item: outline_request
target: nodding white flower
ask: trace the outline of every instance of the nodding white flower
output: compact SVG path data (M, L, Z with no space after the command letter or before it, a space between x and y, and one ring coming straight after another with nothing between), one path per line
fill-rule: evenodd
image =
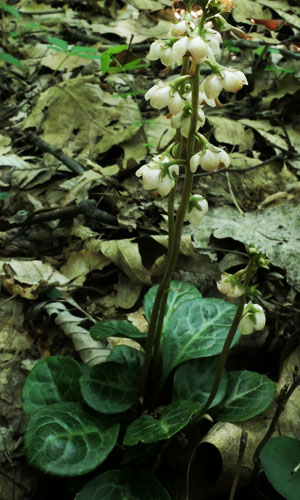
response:
M204 41L202 37L198 36L186 36L181 38L174 43L172 47L172 51L173 57L177 64L181 64L183 56L188 52L194 58L196 63L198 64L202 62L207 59L209 48L208 44Z
M172 37L179 37L187 35L190 35L191 31L191 27L194 27L194 23L192 23L186 20L181 20L181 21L177 23L172 26L169 32L169 36Z
M227 295L227 297L233 299L233 298L237 298L244 294L245 290L237 280L236 276L235 275L231 275L227 273L225 273L221 275L221 279L217 282L217 287L220 293Z
M150 60L155 60L160 59L162 63L166 66L168 66L172 65L175 61L173 56L171 47L166 44L163 40L157 40L151 44L149 53L147 57Z
M184 220L187 221L187 220L193 225L198 225L201 223L202 219L204 216L208 211L208 204L206 200L203 196L199 195L195 194L197 195L192 195L190 196L188 208Z
M223 86L224 90L235 93L236 92L240 90L243 86L244 85L248 85L248 82L246 77L243 72L234 69L228 68L222 72L223 80Z
M143 185L144 189L149 190L157 189L161 196L166 196L171 190L175 184L175 180L179 173L179 169L178 165L173 165L169 167L164 166L164 163L170 162L170 158L165 156L164 158L160 155L154 157L149 163L144 165L137 170L136 175L143 178Z
M190 121L191 115L186 113L185 111L179 115L178 113L177 115L172 117L171 120L171 127L174 128L180 128L181 135L186 138L188 137L190 126ZM204 125L205 121L205 115L201 107L199 107L198 110L198 119L196 125L196 130L197 130Z
M199 165L204 170L209 172L213 172L215 170L220 167L222 168L230 166L230 159L227 153L222 149L215 146L209 145L211 146L198 153L197 153L190 158L190 169L192 173L195 173Z
M184 105L184 100L180 96L178 92L176 91L169 85L160 81L155 85L149 89L145 96L146 100L150 99L151 104L154 108L158 109L162 109L163 107L168 106L171 113L174 115L180 112Z
M242 335L247 335L251 334L255 330L261 330L265 327L266 321L265 314L263 309L260 305L256 304L252 304L252 302L250 302L244 306L244 310L242 318L239 324L238 329Z
M214 55L218 55L220 52L220 43L222 43L222 38L221 34L217 31L211 28L205 28L205 31L204 38L207 42Z
M243 87L243 86L248 84L246 77L241 71L229 68L223 70L220 74L213 74L206 78L203 83L203 89L205 93L208 98L213 99L217 98L222 90L223 89L227 91L235 93Z
M218 75L216 74L212 74L205 79L203 83L203 89L206 95L209 99L216 99L219 95L223 88L222 78Z

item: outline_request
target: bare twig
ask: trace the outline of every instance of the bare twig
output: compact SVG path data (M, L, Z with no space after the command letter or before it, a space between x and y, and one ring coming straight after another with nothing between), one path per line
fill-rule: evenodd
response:
M55 146L48 143L42 139L35 133L31 131L26 134L26 138L30 141L29 142L35 145L43 151L51 154L59 160L70 169L73 173L81 175L85 171L81 165L75 160L67 155L60 149Z

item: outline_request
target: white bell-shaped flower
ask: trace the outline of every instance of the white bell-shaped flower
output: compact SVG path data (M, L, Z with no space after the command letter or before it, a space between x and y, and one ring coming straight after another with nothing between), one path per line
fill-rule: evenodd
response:
M188 137L190 126L190 114L186 114L185 110L183 113L179 114L176 115L171 118L171 127L176 129L180 127L180 131L182 136L186 138ZM201 107L199 107L198 110L198 119L196 125L196 130L197 130L205 124L205 115Z
M190 22L186 20L182 20L172 26L169 32L169 36L172 37L181 37L186 35L190 35L191 31L191 27L194 27L194 23L190 23Z
M172 65L175 61L173 57L172 51L171 47L167 45L164 41L160 40L157 40L151 44L149 53L147 57L150 60L155 60L160 59L162 63L166 66L168 66Z
M214 55L218 55L220 52L220 43L222 43L222 38L221 34L217 31L211 28L206 27L205 30L204 39L206 40Z
M145 99L148 100L150 99L151 106L157 109L161 109L166 106L167 106L169 101L170 89L169 85L163 84L163 82L159 82L159 83L150 88L145 95Z
M208 54L208 44L204 41L202 37L198 36L186 36L181 38L174 43L172 47L172 51L173 57L177 64L181 64L183 56L188 52L194 59L197 64L199 64L207 58Z
M202 87L206 95L210 99L214 99L218 97L220 93L223 89L229 92L233 92L234 93L241 89L243 86L248 84L247 79L243 72L230 68L226 68L219 73L215 73L206 78L203 83Z
M199 195L195 194L197 195L192 195L190 196L188 208L185 217L184 221L188 221L193 225L198 225L201 223L202 219L204 216L208 211L208 204L206 200L203 196Z
M224 294L225 295L230 299L237 298L244 294L245 290L238 281L236 277L227 273L225 273L221 275L221 279L217 282L217 287L220 293Z
M205 79L203 83L203 89L208 99L216 99L219 95L223 88L222 78L218 75L216 74L212 74Z
M197 153L191 157L190 162L190 169L192 173L195 173L199 165L204 171L212 172L218 168L227 168L230 164L230 158L226 152L222 149L212 145L211 145L199 153Z
M263 309L260 305L256 304L252 304L252 302L250 302L244 306L244 310L242 318L239 324L238 329L242 335L247 335L251 334L255 330L261 330L265 327L266 321L265 314Z
M171 113L174 115L180 112L184 105L184 100L180 97L179 93L175 90L168 84L164 83L160 81L155 85L149 89L145 95L146 100L150 99L151 104L154 108L158 109L162 109L163 107L168 106Z
M243 86L244 85L248 85L248 82L246 77L243 72L234 69L228 68L222 72L223 80L223 87L226 91L235 93L236 92L240 90Z
M164 158L160 155L154 157L149 163L144 165L137 170L136 175L143 178L143 185L144 189L149 190L157 189L161 196L166 196L171 190L175 184L175 180L179 173L179 169L178 165L173 165L169 167L164 166L163 164L169 162L170 158L166 156Z

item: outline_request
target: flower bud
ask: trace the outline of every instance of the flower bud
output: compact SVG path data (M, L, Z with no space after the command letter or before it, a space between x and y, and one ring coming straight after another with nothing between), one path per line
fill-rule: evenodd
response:
M221 279L217 282L217 287L220 293L227 295L229 299L237 298L244 294L245 290L242 286L238 279L235 275L231 275L227 273L225 273L221 275Z
M252 304L252 302L250 302L244 306L244 310L242 318L239 324L238 329L242 335L247 335L251 334L255 330L262 330L265 326L266 321L265 314L263 309L260 305L256 304Z

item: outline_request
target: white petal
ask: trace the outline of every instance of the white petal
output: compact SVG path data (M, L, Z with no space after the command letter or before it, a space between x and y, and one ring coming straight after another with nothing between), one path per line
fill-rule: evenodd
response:
M156 108L157 109L161 109L166 106L167 106L169 101L170 88L167 84L167 86L161 87L156 90L153 94L150 100L152 107Z
M236 92L240 90L243 86L248 84L247 80L245 76L241 71L235 70L229 70L229 69L222 72L224 73L223 82L223 86L224 90L235 93Z
M185 35L190 33L190 26L188 21L183 20L175 24L174 24L170 30L170 32L171 36L176 37L184 36Z
M218 77L218 76L214 74L205 79L203 83L203 88L206 95L209 99L214 99L218 97L223 87L222 79Z
M173 116L174 115L175 115L181 111L184 105L184 101L183 100L180 96L178 92L174 92L174 94L170 93L169 101L168 105L169 109Z
M174 62L176 61L179 65L182 61L182 59L186 52L188 48L188 39L187 37L183 37L175 42L172 47L172 53Z
M197 169L200 164L200 154L196 153L190 159L190 171L193 173L195 173Z
M145 97L146 100L148 100L152 97L153 93L155 93L158 88L159 90L159 86L157 85L155 85L149 89L146 93L144 97Z
M171 47L162 47L161 54L160 58L162 63L166 66L171 66L169 65L173 64L174 60Z
M171 190L174 186L175 185L175 181L171 179L167 174L160 182L158 186L158 191L161 196L166 196Z
M241 320L238 326L238 329L242 335L247 335L251 334L254 330L254 326L252 321L250 315L246 314Z
M197 204L198 208L203 214L203 215L207 213L208 211L208 205L207 200L200 195L194 195L193 194L194 198L198 198L198 200L199 200Z
M185 118L184 118L181 123L181 133L183 137L187 138L189 133L190 123L190 118L189 116Z
M218 155L207 149L200 155L200 165L202 169L211 172L215 170L219 167L219 164Z
M228 168L227 167L230 165L230 158L228 154L223 150L219 150L218 154L219 166Z
M148 190L157 189L160 183L160 178L161 170L159 169L152 169L148 168L148 170L143 172L143 185L144 189Z
M172 116L171 121L171 127L176 129L180 127L181 125L181 118L179 114L174 115L176 116Z
M136 171L136 176L140 177L144 174L145 170L147 170L149 168L147 164L146 164L142 166Z
M192 225L196 225L196 226L200 224L204 215L204 213L198 210L194 207L187 215L187 219Z
M207 45L200 36L195 36L197 37L190 38L188 44L188 49L196 61L198 63L199 63L203 62L206 58L208 54L208 49Z
M160 41L156 41L151 44L149 53L147 57L150 60L156 60L160 58L162 46L162 42Z

